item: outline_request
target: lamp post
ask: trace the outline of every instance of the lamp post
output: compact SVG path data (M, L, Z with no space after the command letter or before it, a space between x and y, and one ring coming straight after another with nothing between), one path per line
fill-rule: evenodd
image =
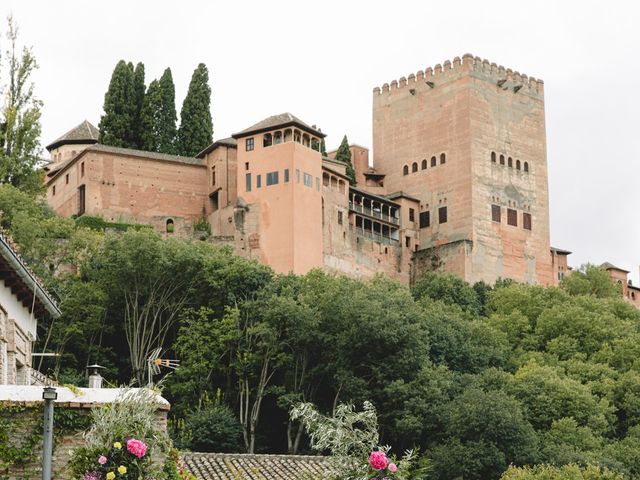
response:
M43 455L42 478L44 480L51 480L52 468L53 427L54 402L57 398L57 393L55 388L50 386L44 386L42 397L44 401L44 421L43 444Z

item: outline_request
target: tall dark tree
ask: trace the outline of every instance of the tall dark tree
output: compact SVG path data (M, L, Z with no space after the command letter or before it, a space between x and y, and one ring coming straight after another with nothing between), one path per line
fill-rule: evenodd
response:
M112 75L108 90L105 95L105 99L103 108L104 112L99 124L100 140L102 144L128 148L136 148L131 129L135 116L135 104L134 70L132 64L121 60L116 66Z
M5 54L8 70L6 79L7 83L4 93L3 107L0 113L0 183L5 183L13 185L25 191L36 193L42 190L43 183L37 168L40 150L39 139L41 130L40 121L42 103L34 97L34 86L30 79L37 66L36 60L30 48L23 47L22 51L17 50L18 29L10 15L8 19L7 39L9 47Z
M170 69L167 68L160 79L152 81L145 96L141 116L141 149L170 154L176 153L175 143L176 139L176 128L175 89Z
M320 152L323 157L328 157L328 154L326 148L325 139L323 138L320 143Z
M206 65L201 62L195 70L192 76L187 95L183 103L181 114L181 122L178 131L178 152L180 155L193 156L206 147L212 142L213 130L210 107L211 99L211 90L208 84L209 77Z
M350 179L352 185L356 185L356 179L355 170L352 163L352 158L347 136L345 135L336 153L335 160L342 162L346 164L346 174Z
M131 131L136 148L141 148L142 144L141 133L141 115L145 94L146 87L145 86L145 69L143 64L139 62L136 66L134 70L133 86L134 108Z

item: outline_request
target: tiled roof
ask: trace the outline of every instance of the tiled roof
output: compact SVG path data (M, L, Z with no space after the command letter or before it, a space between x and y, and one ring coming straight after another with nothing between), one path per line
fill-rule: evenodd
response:
M218 140L214 141L213 143L196 155L196 158L202 158L209 153L219 146L223 145L224 146L235 148L237 147L237 140L231 137L227 137L229 138L225 138Z
M51 143L46 148L50 151L62 145L67 144L97 143L99 138L99 131L96 127L86 120L81 123Z
M325 137L326 135L302 121L297 117L288 112L271 116L257 123L252 126L232 135L233 138L237 138L254 133L258 133L280 127L294 125L310 133L319 137Z
M604 262L604 263L600 265L600 267L606 270L612 270L610 269L616 270L627 273L631 273L629 271L618 267L608 262Z
M330 471L330 463L328 457L318 456L286 455L229 454L213 453L189 453L185 452L180 454L189 471L200 480L311 480L328 478Z

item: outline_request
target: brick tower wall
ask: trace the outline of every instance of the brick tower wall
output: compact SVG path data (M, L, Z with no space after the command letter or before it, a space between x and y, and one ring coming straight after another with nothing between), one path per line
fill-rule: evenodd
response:
M430 227L420 229L419 250L415 255L412 278L417 279L427 270L443 270L453 272L470 282L481 280L493 283L500 276L533 283L551 284L551 259L549 251L548 198L542 82L467 55L444 63L374 89L373 96L373 128L374 168L386 174L385 188L391 192L400 190L420 199L420 211L430 211ZM507 207L517 211L518 227L507 225ZM501 223L492 222L491 204L501 206ZM532 231L523 229L523 213L532 214ZM447 206L447 223L438 224L438 210ZM497 154L497 164L491 162L491 151ZM505 155L504 167L499 164L499 154ZM523 172L524 161L528 161L529 173ZM509 155L514 163L510 169L506 164ZM515 160L520 160L521 171L516 169Z

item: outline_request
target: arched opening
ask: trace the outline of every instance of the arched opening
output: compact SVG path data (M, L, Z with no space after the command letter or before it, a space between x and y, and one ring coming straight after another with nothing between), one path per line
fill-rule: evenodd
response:
M508 167L513 167L513 162L512 157L508 157Z
M263 147L267 147L272 145L273 141L272 134L270 133L265 133L263 136Z
M169 233L173 233L175 229L175 227L173 219L170 218L166 220L166 232Z
M338 185L338 189L340 193L345 193L345 182L343 180L339 180Z
M409 171L409 169L407 165L406 164L403 168L403 175L408 175Z
M520 160L516 160L516 168L517 170L521 170L521 164Z
M417 162L414 162L412 165L412 173L414 173L418 171L418 166Z
M505 165L505 159L504 155L501 154L499 158L500 160L500 165Z
M305 133L302 137L302 144L305 146L309 147L310 145L310 139L309 135Z
M282 143L282 132L280 131L278 131L274 133L274 144L278 144Z
M315 137L311 137L311 148L314 150L318 151L320 150L319 146L320 146L319 142Z
M299 130L294 130L294 142L301 143L301 137L302 139L301 133Z
M338 182L336 177L331 176L330 178L331 184L331 188L335 190L337 189Z
M432 156L431 159L431 167L435 167L437 163L437 160L435 156Z
M491 152L491 159L492 163L496 163L496 154L495 152Z
M422 170L428 169L427 168L427 160L425 159L423 159L421 163L421 166Z
M323 173L323 186L328 187L330 183L330 178L328 174L327 173Z
M445 164L446 162L446 157L445 153L442 153L440 156L440 164Z
M524 164L524 172L529 172L529 166L528 162L525 161Z
M284 142L290 142L292 139L293 134L292 129L286 129L284 132Z

